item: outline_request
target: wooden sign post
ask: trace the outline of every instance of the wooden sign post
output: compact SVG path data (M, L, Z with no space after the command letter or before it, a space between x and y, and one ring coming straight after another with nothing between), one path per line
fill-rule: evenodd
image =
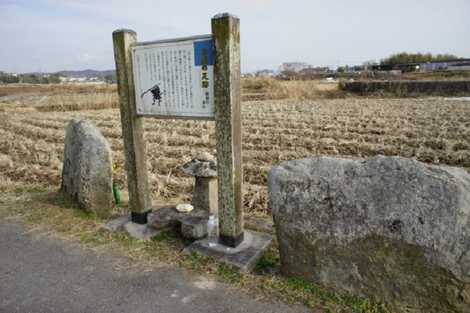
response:
M122 29L113 32L113 40L120 108L122 133L124 143L125 163L129 196L129 205L131 212L131 218L133 222L140 224L147 224L147 215L151 208L151 201L148 183L148 178L146 156L146 144L143 137L143 119L137 115L136 109L131 48L137 41L137 36L135 32L131 30Z
M240 40L239 19L228 14L216 15L212 20L212 32L215 49L214 80L215 110L215 123L218 170L218 199L219 221L219 241L224 245L232 247L238 246L244 237L243 223L242 172L242 134L240 92Z
M212 34L206 35L149 42L137 42L136 33L130 30L118 30L113 33L114 52L115 56L126 167L132 221L144 225L147 221L146 215L151 208L151 204L147 173L146 147L143 135L143 117L207 119L214 119L216 136L218 183L219 242L225 246L236 248L244 239L242 181L242 133L240 91L240 39L239 18L225 13L212 17Z
M114 51L115 55L124 147L131 214L133 222L143 224L147 223L147 214L151 208L150 194L147 175L146 148L143 133L143 117L199 119L215 120L217 160L219 237L219 244L215 245L207 239L195 241L185 251L195 251L212 256L246 270L252 269L273 238L268 235L244 230L243 220L242 169L242 132L240 86L240 37L239 18L225 13L212 17L212 34L206 35L149 42L137 42L135 32L128 30L118 30L113 33Z

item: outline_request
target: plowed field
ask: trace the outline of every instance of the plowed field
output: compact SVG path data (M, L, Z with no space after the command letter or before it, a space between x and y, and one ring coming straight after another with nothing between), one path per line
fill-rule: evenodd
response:
M448 100L441 98L407 99L352 99L339 99L256 101L243 103L243 138L244 204L247 212L264 214L269 212L267 202L266 173L271 166L285 160L324 155L352 158L372 156L378 154L412 157L425 162L470 168L470 101ZM101 104L116 101L116 96L86 95L97 98L97 105L92 111L93 97L84 102L82 111L80 102L61 106L47 104L52 100L44 95L28 95L28 100L18 104L14 98L0 98L0 179L5 185L9 182L20 182L59 187L63 149L64 131L67 122L74 117L86 118L94 122L111 144L118 170L115 176L121 187L125 189L125 176L119 110L115 108L100 109L117 106ZM145 125L152 196L156 202L170 202L190 199L193 181L179 169L182 164L201 151L215 153L214 122L202 121L146 119ZM66 96L61 101L77 101L71 96Z

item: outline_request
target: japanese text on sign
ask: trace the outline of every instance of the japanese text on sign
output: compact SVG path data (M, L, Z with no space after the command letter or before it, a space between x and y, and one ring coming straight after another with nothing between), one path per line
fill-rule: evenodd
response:
M214 118L213 65L213 42L210 36L202 36L181 40L173 40L139 44L133 48L133 67L136 98L137 114L142 115L176 117L191 117Z

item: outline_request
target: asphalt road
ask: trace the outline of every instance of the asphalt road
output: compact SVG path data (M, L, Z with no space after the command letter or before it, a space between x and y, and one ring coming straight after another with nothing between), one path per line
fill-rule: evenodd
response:
M118 256L86 250L73 243L25 232L23 226L0 221L0 313L43 313L56 312L60 313L115 312L137 313L144 312L172 313L253 312L279 313L302 312L309 312L305 307L291 307L278 303L268 303L255 300L247 294L234 290L223 284L178 269L168 268L146 272L126 269L117 270L116 266L123 258Z

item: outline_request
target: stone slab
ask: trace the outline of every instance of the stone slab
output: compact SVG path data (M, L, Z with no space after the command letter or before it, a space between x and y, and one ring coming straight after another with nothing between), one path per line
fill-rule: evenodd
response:
M116 218L109 221L101 226L101 229L112 232L120 231L124 231L125 230L124 227L126 223L130 222L130 216L122 216L117 218Z
M199 239L204 238L207 234L207 224L208 220L207 217L189 217L181 220L181 234L184 238L191 239Z
M153 228L149 227L145 224L139 224L131 222L127 222L124 226L125 231L127 231L130 236L137 239L146 240L150 240L154 237L160 234L164 230L157 230Z
M158 230L171 228L175 228L179 225L178 222L179 217L188 213L181 213L177 211L175 205L167 205L169 206L164 206L157 209L148 214L147 219L147 224L151 227Z
M159 208L148 215L148 226L156 230L179 229L184 238L195 240L200 239L207 235L207 222L209 214L206 210L196 210L186 213L176 211L175 206L170 205Z
M157 230L148 226L144 224L139 224L132 222L130 216L122 216L111 220L101 226L102 230L113 232L117 232L124 231L128 233L131 237L143 240L149 240L166 230L166 229Z
M223 262L237 267L246 272L251 271L268 247L272 240L271 236L267 234L250 231L245 231L244 238L241 244L234 248L229 247L219 244L213 246L209 246L207 238L196 241L186 248L183 252L187 253L196 252L216 259Z

